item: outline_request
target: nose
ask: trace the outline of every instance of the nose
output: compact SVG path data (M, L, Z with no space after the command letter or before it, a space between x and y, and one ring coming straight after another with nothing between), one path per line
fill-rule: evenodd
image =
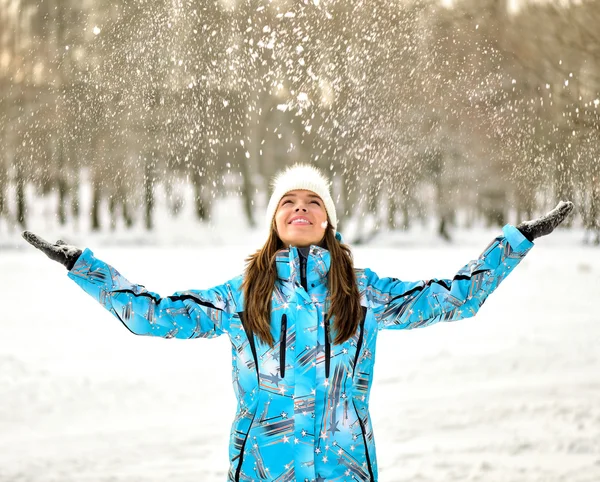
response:
M301 210L305 212L307 212L307 209L304 207L298 207L294 210L297 212Z

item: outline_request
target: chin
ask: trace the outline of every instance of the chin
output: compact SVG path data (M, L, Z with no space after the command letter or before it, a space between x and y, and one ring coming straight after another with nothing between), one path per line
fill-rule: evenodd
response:
M294 239L286 243L286 245L290 245L299 247L308 246L318 243L318 241L313 241L305 239Z

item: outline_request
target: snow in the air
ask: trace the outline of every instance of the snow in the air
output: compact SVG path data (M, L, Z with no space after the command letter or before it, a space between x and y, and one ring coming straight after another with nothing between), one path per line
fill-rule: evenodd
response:
M574 202L573 216L551 235L536 239L534 248L473 318L411 331L381 332L370 404L378 457L379 482L600 482L600 473L600 79L600 1L453 0L340 0L196 1L0 0L0 468L0 482L224 482L227 478L229 432L236 408L231 379L231 347L228 339L166 340L135 336L69 279L65 270L21 239L21 229L91 250L131 280L163 295L220 284L243 271L245 259L263 244L268 233L263 220L270 180L285 166L301 161L319 166L330 179L343 235L353 248L356 266L408 281L451 277L501 233L500 218L515 224L544 214L561 200Z

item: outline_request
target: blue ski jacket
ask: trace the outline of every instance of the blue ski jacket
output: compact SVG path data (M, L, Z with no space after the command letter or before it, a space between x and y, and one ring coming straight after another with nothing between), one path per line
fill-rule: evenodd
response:
M364 314L355 335L343 344L334 344L333 322L325 323L328 291L327 284L330 256L328 250L312 245L304 258L295 246L279 251L276 260L278 278L272 294L271 331L276 342L272 348L246 332L244 325L243 275L210 289L182 291L165 298L125 279L111 266L96 258L88 248L84 251L68 275L135 334L172 338L210 338L226 334L232 345L232 380L238 404L230 435L228 481L378 481L378 474L374 436L369 413L369 395L373 377L377 335L382 329L410 329L474 316L486 299L523 258L533 245L513 225L507 225L478 258L468 263L451 279L434 279L409 282L393 278L379 278L371 269L355 269Z

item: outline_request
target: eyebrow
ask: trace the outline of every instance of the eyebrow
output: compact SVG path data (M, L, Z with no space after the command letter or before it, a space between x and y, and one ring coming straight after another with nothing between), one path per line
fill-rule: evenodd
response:
M282 198L282 199L288 197L297 197L297 194L293 194L292 193L288 194L285 194ZM321 199L320 196L319 196L315 194L307 194L308 197Z

